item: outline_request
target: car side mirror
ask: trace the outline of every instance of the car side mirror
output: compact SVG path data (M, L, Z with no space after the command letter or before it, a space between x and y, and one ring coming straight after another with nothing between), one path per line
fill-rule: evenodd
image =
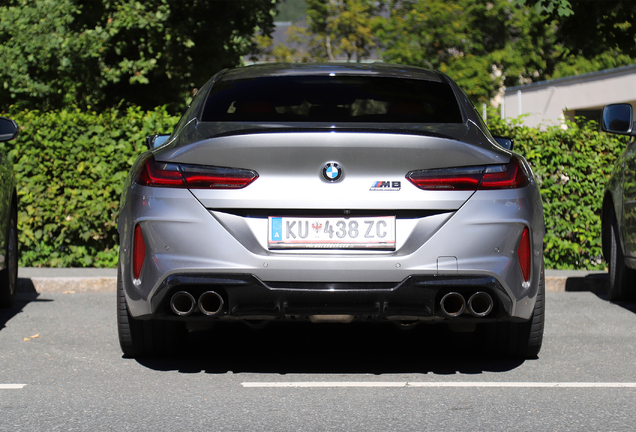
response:
M163 144L169 139L170 135L171 134L158 134L156 135L151 135L146 137L146 145L149 149L153 149L158 147Z
M496 142L501 146L508 150L512 150L514 145L514 140L510 138L500 137L493 137Z
M9 141L17 137L19 130L17 123L13 120L5 117L0 117L0 142Z
M608 105L603 108L601 126L602 131L617 134L628 135L632 135L633 129L633 108L631 104L626 103L622 104L616 104Z

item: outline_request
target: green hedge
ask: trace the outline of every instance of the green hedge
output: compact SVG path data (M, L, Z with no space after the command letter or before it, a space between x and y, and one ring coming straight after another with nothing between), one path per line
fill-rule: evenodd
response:
M171 131L178 120L161 108L146 113L132 108L122 112L114 110L100 113L73 111L43 112L36 111L9 113L19 124L21 131L17 140L0 144L13 161L18 182L20 266L75 267L115 267L119 248L116 228L120 196L125 177L137 156L145 150L145 136L155 133Z
M510 137L515 140L514 150L525 156L531 165L540 187L544 208L546 231L544 239L544 253L546 269L605 269L601 247L601 222L600 218L604 188L610 176L614 163L626 147L627 138L600 132L597 123L590 122L581 127L570 123L567 128L551 127L544 131L534 128L520 126L521 120L504 122L499 119L489 121L489 127L494 135Z
M150 112L143 112L138 109L92 113L76 111L42 112L9 112L22 128L18 140L0 144L0 149L9 153L13 161L18 181L21 266L48 266L55 267L78 266L114 267L117 261L118 243L116 228L118 207L123 181L135 158L145 150L144 137L151 134L171 131L178 119L160 108ZM606 267L601 258L600 211L603 189L616 159L624 149L627 140L598 132L595 124L582 128L572 125L567 130L552 127L546 131L519 126L519 121L505 123L497 119L488 122L493 134L515 138L515 149L529 160L541 187L546 223L545 249L546 267L562 269L601 269Z

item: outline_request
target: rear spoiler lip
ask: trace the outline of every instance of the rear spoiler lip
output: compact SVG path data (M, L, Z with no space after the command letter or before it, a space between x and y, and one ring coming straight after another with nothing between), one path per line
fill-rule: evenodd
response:
M278 133L378 133L391 134L414 135L425 136L460 141L460 138L446 134L428 130L416 129L393 128L351 127L267 127L263 128L253 127L252 128L240 129L218 133L212 136L201 137L204 139L209 139L232 136L243 135Z

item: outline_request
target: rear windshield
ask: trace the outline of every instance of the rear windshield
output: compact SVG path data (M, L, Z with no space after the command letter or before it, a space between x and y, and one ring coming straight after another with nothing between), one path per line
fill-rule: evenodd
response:
M227 81L221 81L214 84L206 102L201 122L337 122L424 123L463 123L462 115L453 91L447 83L387 77L347 76L288 76L284 77L269 77Z

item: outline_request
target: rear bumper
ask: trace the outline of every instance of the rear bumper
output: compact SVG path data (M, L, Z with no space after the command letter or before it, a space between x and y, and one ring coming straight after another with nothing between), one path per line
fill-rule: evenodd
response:
M477 275L473 276L427 276L417 275L409 276L399 283L323 283L263 282L254 275L244 274L172 274L162 282L150 300L152 314L137 317L183 320L282 319L309 319L313 316L324 315L349 315L358 320L411 320L483 322L501 320L510 320L514 308L513 301L494 277ZM467 312L457 317L449 317L441 311L440 302L443 296L451 291L461 294L467 301L475 292L487 292L492 298L494 303L492 311L485 317L475 318ZM204 315L195 307L193 313L187 316L178 316L171 310L170 300L174 294L184 290L194 296L195 302L205 291L214 291L222 297L224 303L222 312L213 317Z
M399 219L396 251L273 251L267 249L267 218L259 213L246 215L233 211L210 211L193 198L189 191L134 186L132 193L135 197L120 213L120 265L123 287L131 316L140 319L249 319L260 316L277 319L305 318L313 315L348 314L360 319L391 319L395 317L442 320L438 303L443 293L476 290L488 292L495 302L493 312L483 319L527 320L531 316L539 284L542 259L543 220L537 187L498 191L479 191L459 209L451 213L423 211L424 215ZM221 315L210 317L195 313L184 318L170 314L169 299L173 292L192 288L194 296L208 290L218 290L226 307ZM524 227L530 228L532 250L530 279L525 283L516 253ZM135 280L132 269L133 235L136 224L142 227L147 254L139 278ZM454 320L475 319L471 316L461 315Z

